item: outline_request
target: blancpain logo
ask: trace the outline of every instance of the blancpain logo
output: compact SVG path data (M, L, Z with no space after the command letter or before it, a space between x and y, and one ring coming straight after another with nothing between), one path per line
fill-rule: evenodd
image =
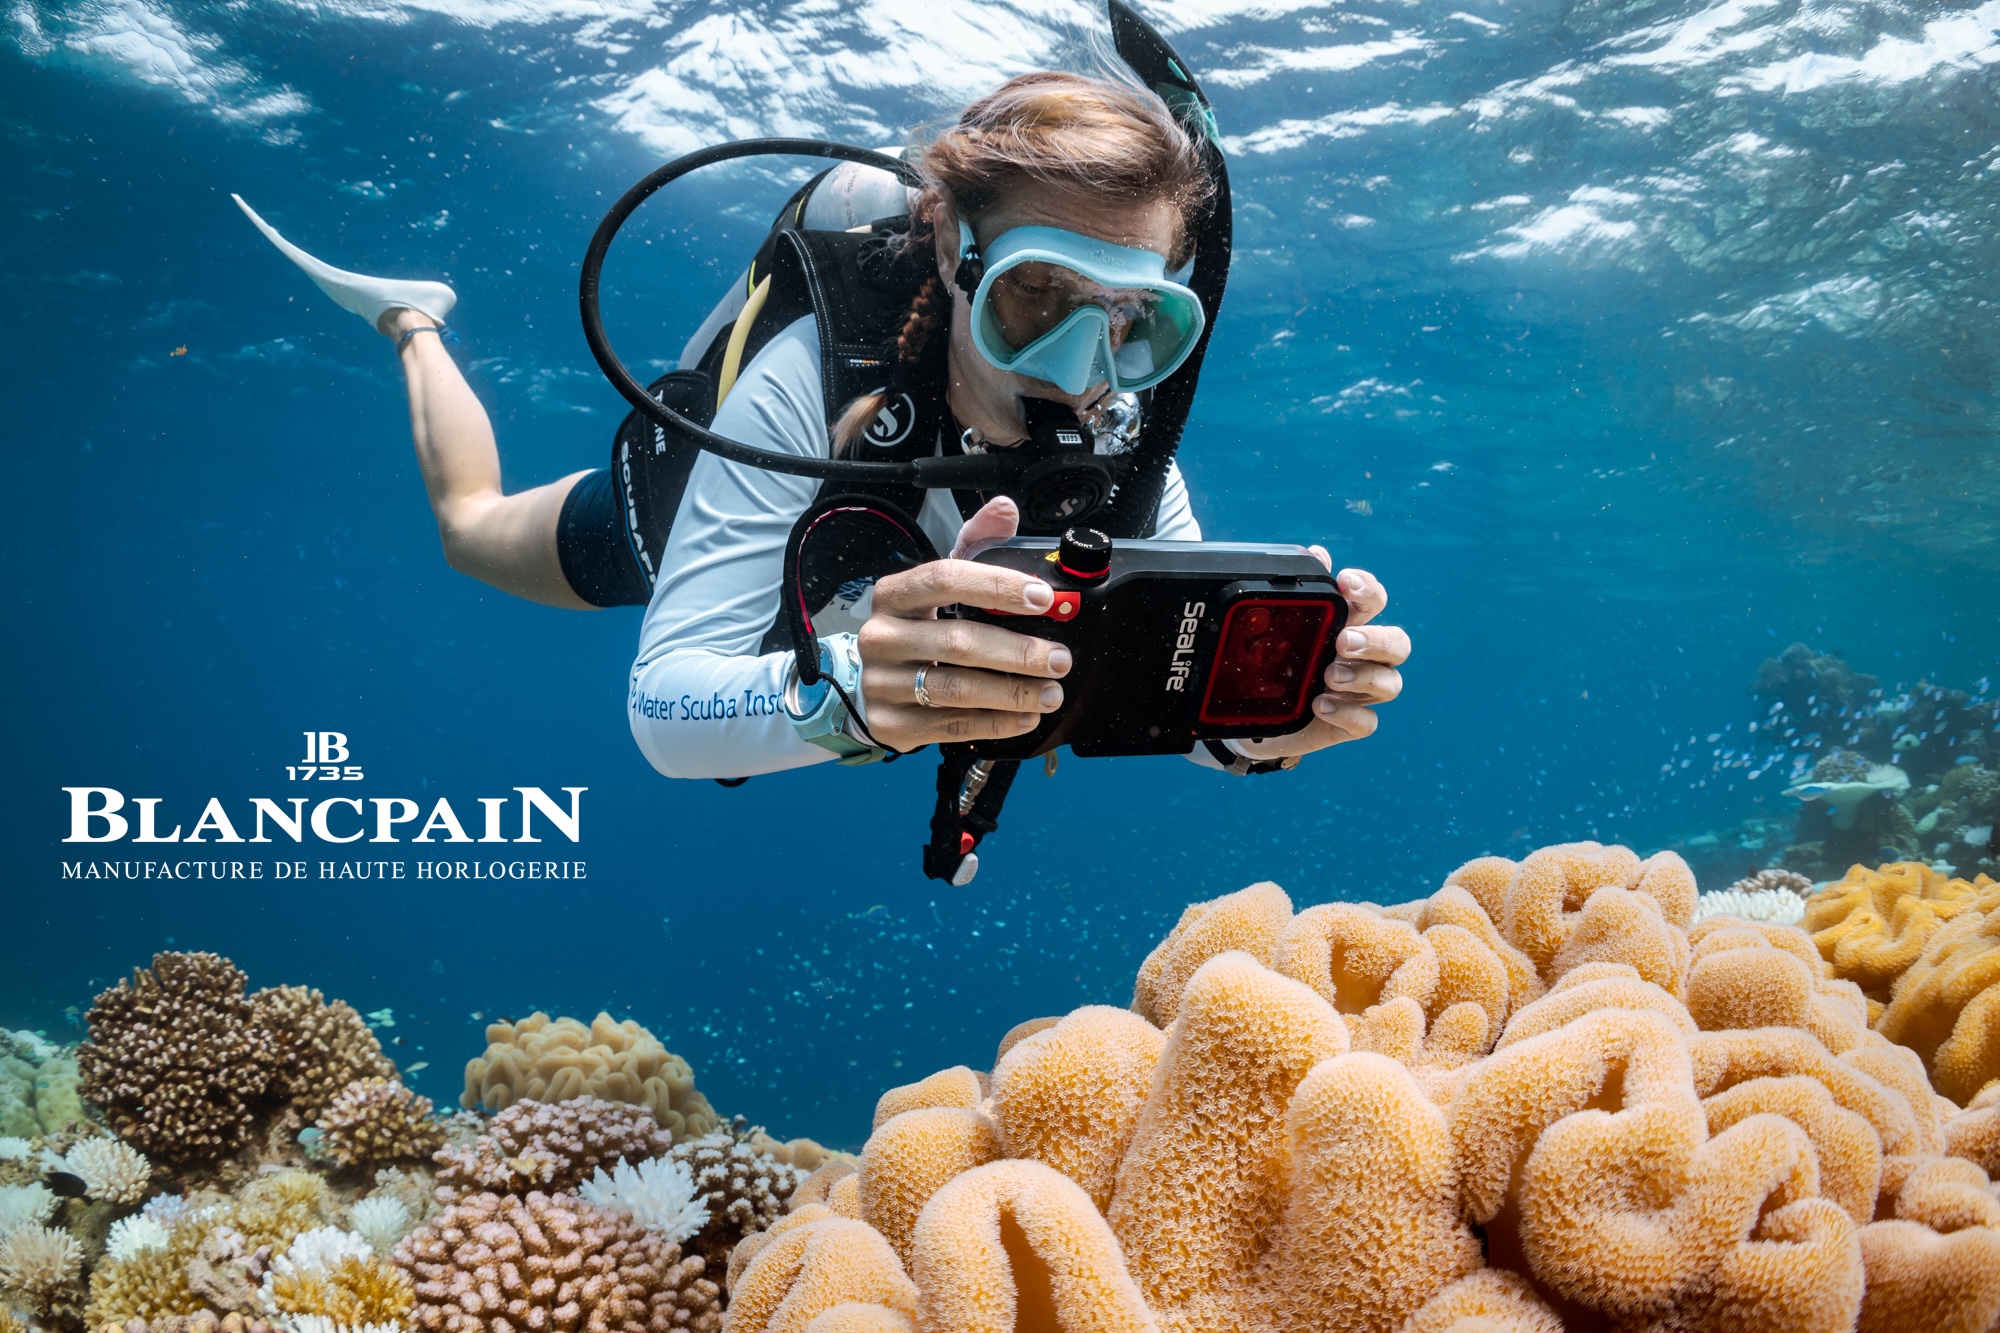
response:
M1192 660L1195 636L1199 629L1200 619L1205 610L1205 602L1192 602L1184 604L1183 615L1164 687L1166 691L1183 692L1192 671Z

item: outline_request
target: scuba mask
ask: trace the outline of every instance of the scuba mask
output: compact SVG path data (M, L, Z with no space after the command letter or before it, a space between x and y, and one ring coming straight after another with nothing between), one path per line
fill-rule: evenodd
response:
M1102 382L1117 392L1135 392L1155 386L1172 374L1194 353L1206 323L1202 302L1192 290L1165 277L1165 259L1153 251L1122 246L1056 227L1031 225L1004 231L982 254L967 223L961 219L956 283L971 301L971 337L978 351L997 368L1054 384L1072 396Z

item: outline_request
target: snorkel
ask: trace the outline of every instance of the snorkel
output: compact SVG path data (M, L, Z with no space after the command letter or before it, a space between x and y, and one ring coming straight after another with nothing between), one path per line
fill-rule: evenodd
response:
M912 165L868 149L804 139L757 139L702 149L661 166L633 186L606 213L586 250L579 282L579 304L586 339L603 374L631 405L665 432L728 460L780 473L846 482L862 488L907 486L1001 492L1016 496L1031 522L1090 517L1101 524L1113 513L1141 526L1157 508L1168 464L1176 452L1225 286L1231 239L1229 184L1207 100L1166 41L1120 0L1107 0L1114 46L1127 65L1189 127L1199 132L1199 148L1215 187L1212 204L1197 228L1194 265L1185 286L1161 282L1160 293L1178 303L1191 295L1192 304L1179 304L1174 367L1161 378L1119 369L1120 347L1090 335L1088 310L1078 309L1077 331L1051 330L1061 335L1045 354L1051 363L1080 357L1079 346L1121 378L1149 381L1151 396L1136 443L1127 457L1132 476L1114 486L1110 467L1089 449L1088 436L1061 405L1051 405L1067 422L1028 401L1030 447L892 461L800 456L761 449L716 434L652 395L617 356L604 329L600 305L602 267L617 233L642 203L672 181L709 165L756 156L813 156L881 168L911 186L920 183ZM1045 336L1020 349L1023 357L1050 340Z

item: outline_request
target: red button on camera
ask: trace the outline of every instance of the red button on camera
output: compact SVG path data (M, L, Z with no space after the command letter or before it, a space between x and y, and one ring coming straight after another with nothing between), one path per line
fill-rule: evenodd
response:
M1074 619L1080 610L1081 594L1073 591L1055 591L1052 604L1048 611L1044 613L1047 617L1062 621Z

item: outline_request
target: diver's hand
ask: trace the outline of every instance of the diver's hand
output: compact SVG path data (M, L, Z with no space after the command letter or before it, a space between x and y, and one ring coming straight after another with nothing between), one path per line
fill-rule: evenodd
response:
M1014 535L1019 513L1011 500L995 499L966 522L951 557L881 579L873 588L872 613L859 633L863 706L868 729L882 743L904 752L926 744L1010 737L1026 733L1062 704L1063 690L1055 681L1071 670L1070 650L1049 641L974 621L937 619L939 608L962 604L1021 614L1040 614L1053 603L1053 589L1040 579L961 558ZM926 667L925 685L935 707L918 703L913 686L918 669Z
M1326 690L1313 701L1314 720L1299 732L1258 742L1239 740L1230 743L1250 758L1261 760L1298 755L1372 735L1378 723L1373 706L1396 699L1403 687L1399 668L1411 652L1408 634L1398 627L1371 623L1386 608L1386 592L1378 580L1364 570L1344 569L1337 582L1350 607L1347 625L1339 636L1336 658L1325 674ZM1314 545L1312 552L1330 568L1330 555L1322 548Z

